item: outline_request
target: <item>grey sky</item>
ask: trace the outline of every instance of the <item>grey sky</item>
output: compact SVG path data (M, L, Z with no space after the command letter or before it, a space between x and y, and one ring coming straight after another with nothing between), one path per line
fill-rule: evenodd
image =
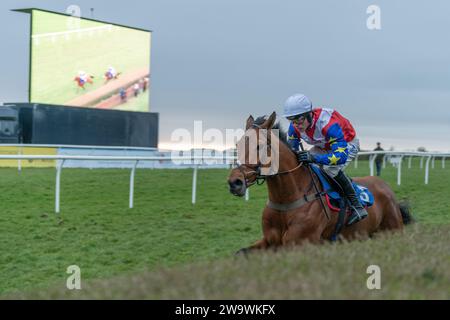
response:
M373 148L376 141L381 141L385 148L412 149L423 146L430 150L450 151L450 43L448 39L450 4L447 0L421 1L399 0L393 1L339 0L294 1L254 0L189 0L126 1L127 5L122 1L7 1L0 2L0 35L3 40L1 54L2 84L0 94L0 101L26 101L28 84L28 15L8 11L14 8L35 7L62 12L71 4L80 5L83 16L90 17L89 7L95 7L95 18L153 30L152 51L152 85L151 99L152 111L160 112L160 142L168 142L173 130L181 127L192 129L194 120L204 120L204 128L240 128L249 114L258 115L267 114L274 110L280 113L282 104L289 95L298 92L306 93L315 105L335 108L353 122L364 148ZM381 8L381 31L371 31L366 28L366 8L374 3Z

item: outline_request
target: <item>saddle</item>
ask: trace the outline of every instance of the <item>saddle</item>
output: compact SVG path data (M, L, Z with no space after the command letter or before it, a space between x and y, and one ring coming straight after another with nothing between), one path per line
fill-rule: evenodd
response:
M327 204L331 211L338 212L338 220L330 240L334 243L338 238L338 236L344 226L345 216L351 213L350 207L349 207L343 191L337 182L325 172L322 168L314 164L310 166L314 173L318 178L323 188ZM369 190L369 189L352 181L353 186L356 192L356 194L360 202L366 209L374 204L374 196Z
M327 175L325 171L317 165L311 165L311 167L321 183L325 193L327 204L331 211L338 212L340 211L340 204L341 200L344 200L344 195L340 187L334 179ZM352 181L353 186L356 192L356 194L362 205L367 208L373 205L374 201L373 194L369 190L369 189L356 183Z

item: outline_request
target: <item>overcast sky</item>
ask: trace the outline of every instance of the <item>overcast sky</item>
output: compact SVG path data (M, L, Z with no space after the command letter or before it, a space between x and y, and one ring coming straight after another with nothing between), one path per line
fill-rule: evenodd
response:
M258 115L268 114L273 111L282 112L282 104L289 95L298 92L307 94L315 105L335 108L352 121L364 149L373 149L377 140L387 149L393 146L398 150L413 149L423 145L429 150L450 151L450 2L446 0L420 1L392 0L316 0L312 1L288 0L217 0L85 1L20 1L1 0L0 5L0 20L2 84L0 90L0 102L27 101L28 75L29 15L13 12L9 9L33 7L62 12L72 3L81 7L83 17L90 17L90 8L95 7L93 18L153 30L151 70L151 110L160 113L160 142L168 142L174 129L185 128L192 130L194 120L202 120L204 129L217 128L225 132L225 128L242 128L249 114ZM381 30L369 30L366 25L368 5L377 4L381 10Z

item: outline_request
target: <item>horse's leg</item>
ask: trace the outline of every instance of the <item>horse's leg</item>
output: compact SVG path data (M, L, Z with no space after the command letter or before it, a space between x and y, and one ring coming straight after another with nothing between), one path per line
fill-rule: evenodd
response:
M399 206L396 200L395 195L392 189L383 181L375 177L376 178L372 178L372 185L370 186L376 202L373 207L373 211L378 218L377 225L379 225L379 230L388 230L403 229L403 224L402 217Z
M235 253L235 255L246 255L252 251L263 249L267 249L269 246L265 238L259 240L252 245L251 246L242 248Z
M323 232L323 228L305 228L305 226L300 224L295 224L297 225L290 226L282 239L282 243L284 246L301 245L306 243L319 244L323 242L321 236Z
M383 208L383 218L379 228L382 230L401 230L403 227L403 222L399 206L395 199L390 197Z
M263 233L264 237L256 242L252 245L248 247L242 248L235 253L238 254L246 254L256 250L263 250L271 248L276 249L281 243L281 230L278 224L272 220L266 210L263 220Z
M306 208L301 208L298 212L293 215L292 220L289 221L288 228L284 234L282 240L282 245L300 245L307 242L315 244L319 244L323 242L322 238L323 232L327 229L329 222L323 213L323 209L320 203L317 201ZM332 220L338 219L336 218Z

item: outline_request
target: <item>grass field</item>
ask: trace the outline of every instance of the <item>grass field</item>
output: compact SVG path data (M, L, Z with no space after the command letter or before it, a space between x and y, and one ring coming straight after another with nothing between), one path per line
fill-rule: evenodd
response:
M260 215L266 199L266 186L251 188L249 202L229 195L226 183L227 170L200 170L198 177L198 198L195 207L190 204L192 170L137 170L134 209L127 209L129 170L99 170L65 169L62 174L61 216L53 214L55 169L26 169L19 175L15 169L0 169L4 189L0 196L3 206L0 216L0 240L2 254L0 258L0 294L14 297L173 298L438 298L450 298L450 240L450 211L449 186L450 170L437 167L430 171L430 185L424 186L423 173L413 161L413 169L403 169L403 186L395 186L396 170L390 167L383 171L383 176L393 187L399 199L408 199L418 223L406 229L405 234L387 235L367 241L341 244L337 246L308 246L293 250L255 255L248 260L232 258L233 252L261 237ZM83 290L74 293L65 289L66 268L74 263L81 268ZM365 272L368 264L378 264L382 269L382 290L368 291L364 283L368 276ZM350 168L351 175L368 175L367 163L360 162L357 170Z
M150 69L150 33L115 26L110 30L72 33L67 37L63 35L33 39L32 48L31 83L31 101L36 102L55 104L64 104L70 100L102 86L104 82L103 76L110 65L123 74L144 68ZM39 35L60 32L68 30L68 21L66 16L37 11L33 11L33 35ZM86 91L77 88L74 78L81 69L94 77L94 84L86 84ZM80 20L80 29L104 26L104 23ZM144 106L148 106L148 101L145 101Z

